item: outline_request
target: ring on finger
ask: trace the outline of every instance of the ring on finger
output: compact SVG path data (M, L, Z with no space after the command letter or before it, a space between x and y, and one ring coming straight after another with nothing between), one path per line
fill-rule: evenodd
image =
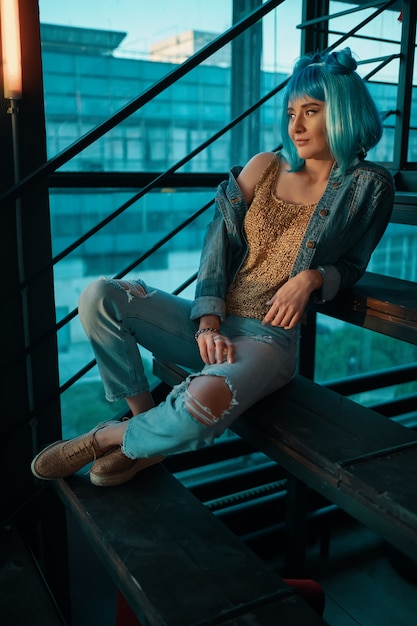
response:
M221 335L216 335L213 339L214 342L217 342L222 340L223 339Z

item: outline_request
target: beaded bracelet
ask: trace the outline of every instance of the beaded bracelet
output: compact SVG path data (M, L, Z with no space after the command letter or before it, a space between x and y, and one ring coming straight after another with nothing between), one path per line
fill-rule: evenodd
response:
M195 340L197 341L199 336L204 333L210 332L211 333L215 333L219 332L219 329L212 327L206 327L208 328L203 328L197 331L194 336Z

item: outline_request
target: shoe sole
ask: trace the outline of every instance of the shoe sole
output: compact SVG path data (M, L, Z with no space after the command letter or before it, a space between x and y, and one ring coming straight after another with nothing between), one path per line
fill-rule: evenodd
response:
M113 475L101 475L90 472L90 480L93 485L100 487L104 487L117 486L125 483L134 478L135 475L141 471L153 465L160 463L164 460L165 456L157 456L159 457L145 458L138 459L132 467L125 471L116 473Z

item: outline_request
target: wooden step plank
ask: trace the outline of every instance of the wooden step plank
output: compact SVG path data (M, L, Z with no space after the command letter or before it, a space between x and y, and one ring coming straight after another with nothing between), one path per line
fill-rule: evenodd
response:
M415 477L417 459L416 432L358 405L356 410L348 410L354 402L342 397L335 403L332 391L325 389L316 389L315 397L306 391L313 391L314 383L298 376L291 385L277 393L275 411L267 401L254 406L234 423L233 430L253 445L276 461L291 474L322 495L390 542L407 555L417 560L417 520L416 513L417 493ZM279 394L286 396L284 401L279 401ZM307 406L310 402L311 408L310 415ZM322 415L318 414L321 405Z
M278 463L292 476L298 479L398 548L402 552L417 561L417 526L414 513L417 494L414 489L398 491L402 499L392 491L387 498L387 502L382 490L384 482L390 478L392 471L392 457L388 456L380 459L377 466L381 467L378 486L382 488L379 493L364 470L362 476L358 469L344 470L342 475L339 464L339 475L335 475L333 467L331 471L311 459L298 451L282 444L277 436L266 433L254 420L250 421L242 418L235 423L233 430L242 437L251 442L254 447L267 455ZM402 481L415 482L415 477L400 465L398 469L398 486ZM416 448L409 451L409 455L417 455ZM350 481L346 482L349 471L353 472ZM387 507L391 512L387 515Z
M417 449L405 449L390 455L354 463L342 468L340 472L340 486L344 490L356 493L360 497L372 502L383 512L396 519L394 523L405 529L411 528L415 534L417 530Z
M86 476L74 476L69 479L56 481L58 493L80 523L89 540L138 618L147 624L167 624L171 626L228 623L230 616L237 615L235 624L276 624L276 608L285 614L288 606L293 607L291 620L282 624L296 624L297 611L310 614L308 619L316 620L316 616L274 572L250 550L162 466L155 466L141 473L132 481L119 487L102 489L93 487ZM270 614L270 621L255 621L257 614ZM252 614L254 622L246 621Z
M353 288L352 291L357 298L355 304L357 308L370 309L381 312L382 314L404 320L404 322L417 323L417 293L416 284L413 282L389 276L382 275L370 272L366 272Z
M239 422L251 423L250 427L259 429L260 435L269 439L274 448L283 452L303 458L338 479L340 463L352 457L369 454L397 445L417 443L416 433L343 396L301 376L296 376L288 385L251 407L231 428L240 435L246 428Z
M417 345L417 290L414 282L369 272L365 272L362 278L350 289L342 292L332 301L316 307L316 311L342 320Z

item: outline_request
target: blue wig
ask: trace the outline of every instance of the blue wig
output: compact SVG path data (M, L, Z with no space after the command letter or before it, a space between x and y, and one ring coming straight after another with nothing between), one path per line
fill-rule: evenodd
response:
M297 62L284 94L282 123L281 127L284 152L292 170L297 172L305 163L299 156L288 134L288 116L287 111L290 103L298 98L307 96L325 102L326 134L330 151L343 174L355 158L364 159L368 150L378 143L382 135L382 126L379 114L365 83L355 71L357 66L348 47L341 51L301 57Z

